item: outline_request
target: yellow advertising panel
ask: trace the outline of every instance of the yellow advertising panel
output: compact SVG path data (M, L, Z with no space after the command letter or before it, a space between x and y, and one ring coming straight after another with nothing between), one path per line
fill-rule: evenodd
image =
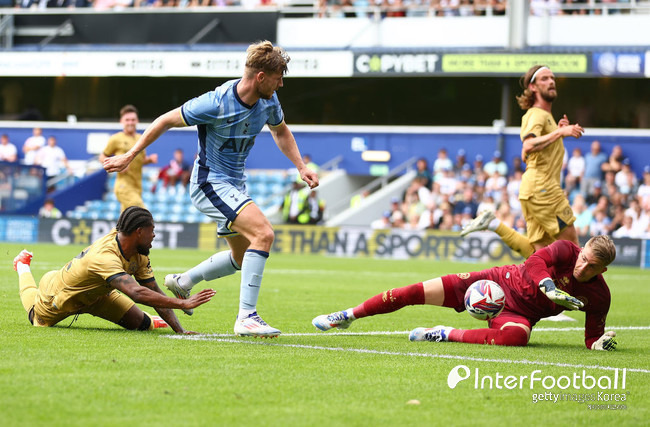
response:
M446 73L504 73L523 74L534 65L541 64L549 66L556 73L586 73L588 68L587 56L583 54L445 54L442 59L442 71Z

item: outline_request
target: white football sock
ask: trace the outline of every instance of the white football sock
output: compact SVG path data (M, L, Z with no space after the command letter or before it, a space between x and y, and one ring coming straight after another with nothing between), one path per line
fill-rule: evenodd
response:
M19 276L24 273L27 272L31 272L30 265L22 263L23 262L17 262L16 266L17 272Z
M498 218L494 218L493 221L492 219L488 225L488 230L495 232L497 228L500 224L501 222Z
M256 305L258 300L264 268L269 255L268 252L257 250L248 249L245 253L242 264L242 268L240 288L239 318L256 311Z
M235 261L232 257L230 250L219 252L184 273L182 273L178 279L178 284L184 289L189 291L196 284L204 280L208 281L234 274L236 271L240 270L240 266Z

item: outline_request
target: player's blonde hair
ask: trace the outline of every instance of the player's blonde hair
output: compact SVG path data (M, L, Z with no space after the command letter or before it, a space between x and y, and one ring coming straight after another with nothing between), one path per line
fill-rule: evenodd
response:
M260 71L267 73L275 73L279 72L283 74L287 73L290 58L284 49L278 46L274 46L270 41L264 40L250 45L247 50L246 68L246 72L249 76Z
M592 237L586 244L585 247L589 246L591 248L592 252L597 259L603 263L603 266L606 266L613 262L616 257L616 248L614 243L612 239L608 236L602 235Z
M519 83L523 90L522 94L516 97L518 104L522 110L527 110L533 106L535 101L535 94L527 87L530 85L533 75L541 68L547 66L543 65L535 65L528 70L524 75L520 77Z

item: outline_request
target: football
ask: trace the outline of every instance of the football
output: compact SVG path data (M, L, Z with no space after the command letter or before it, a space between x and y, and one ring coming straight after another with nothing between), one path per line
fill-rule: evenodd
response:
M499 315L505 306L505 295L502 289L496 282L488 280L480 280L473 283L466 291L464 300L467 312L473 317L480 320L486 320L491 319Z

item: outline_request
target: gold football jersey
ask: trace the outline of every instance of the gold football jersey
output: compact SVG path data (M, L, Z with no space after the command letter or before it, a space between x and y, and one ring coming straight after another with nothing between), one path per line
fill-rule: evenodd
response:
M129 260L124 258L117 237L117 231L113 230L112 232L101 238L85 249L56 273L53 279L54 283L49 288L50 295L44 296L47 300L51 300L54 306L62 312L74 312L97 301L101 297L106 295L114 289L107 283L112 279L124 274L130 274L139 282L146 282L155 279L148 256L137 254Z
M142 189L142 169L146 156L146 150L142 150L132 161L129 165L126 170L118 173L115 184L115 188L119 188L123 190L128 189L141 193ZM120 132L110 137L104 150L103 154L107 156L120 155L125 153L131 149L142 135L136 134L133 136L126 135L124 132Z
M562 164L565 151L562 138L561 137L540 151L529 153L526 162L526 170L523 175L520 187L520 199L527 199L535 194L562 191L560 180ZM549 134L559 127L550 113L540 108L534 107L529 109L522 118L521 135L522 142L526 137L531 136L537 137Z

